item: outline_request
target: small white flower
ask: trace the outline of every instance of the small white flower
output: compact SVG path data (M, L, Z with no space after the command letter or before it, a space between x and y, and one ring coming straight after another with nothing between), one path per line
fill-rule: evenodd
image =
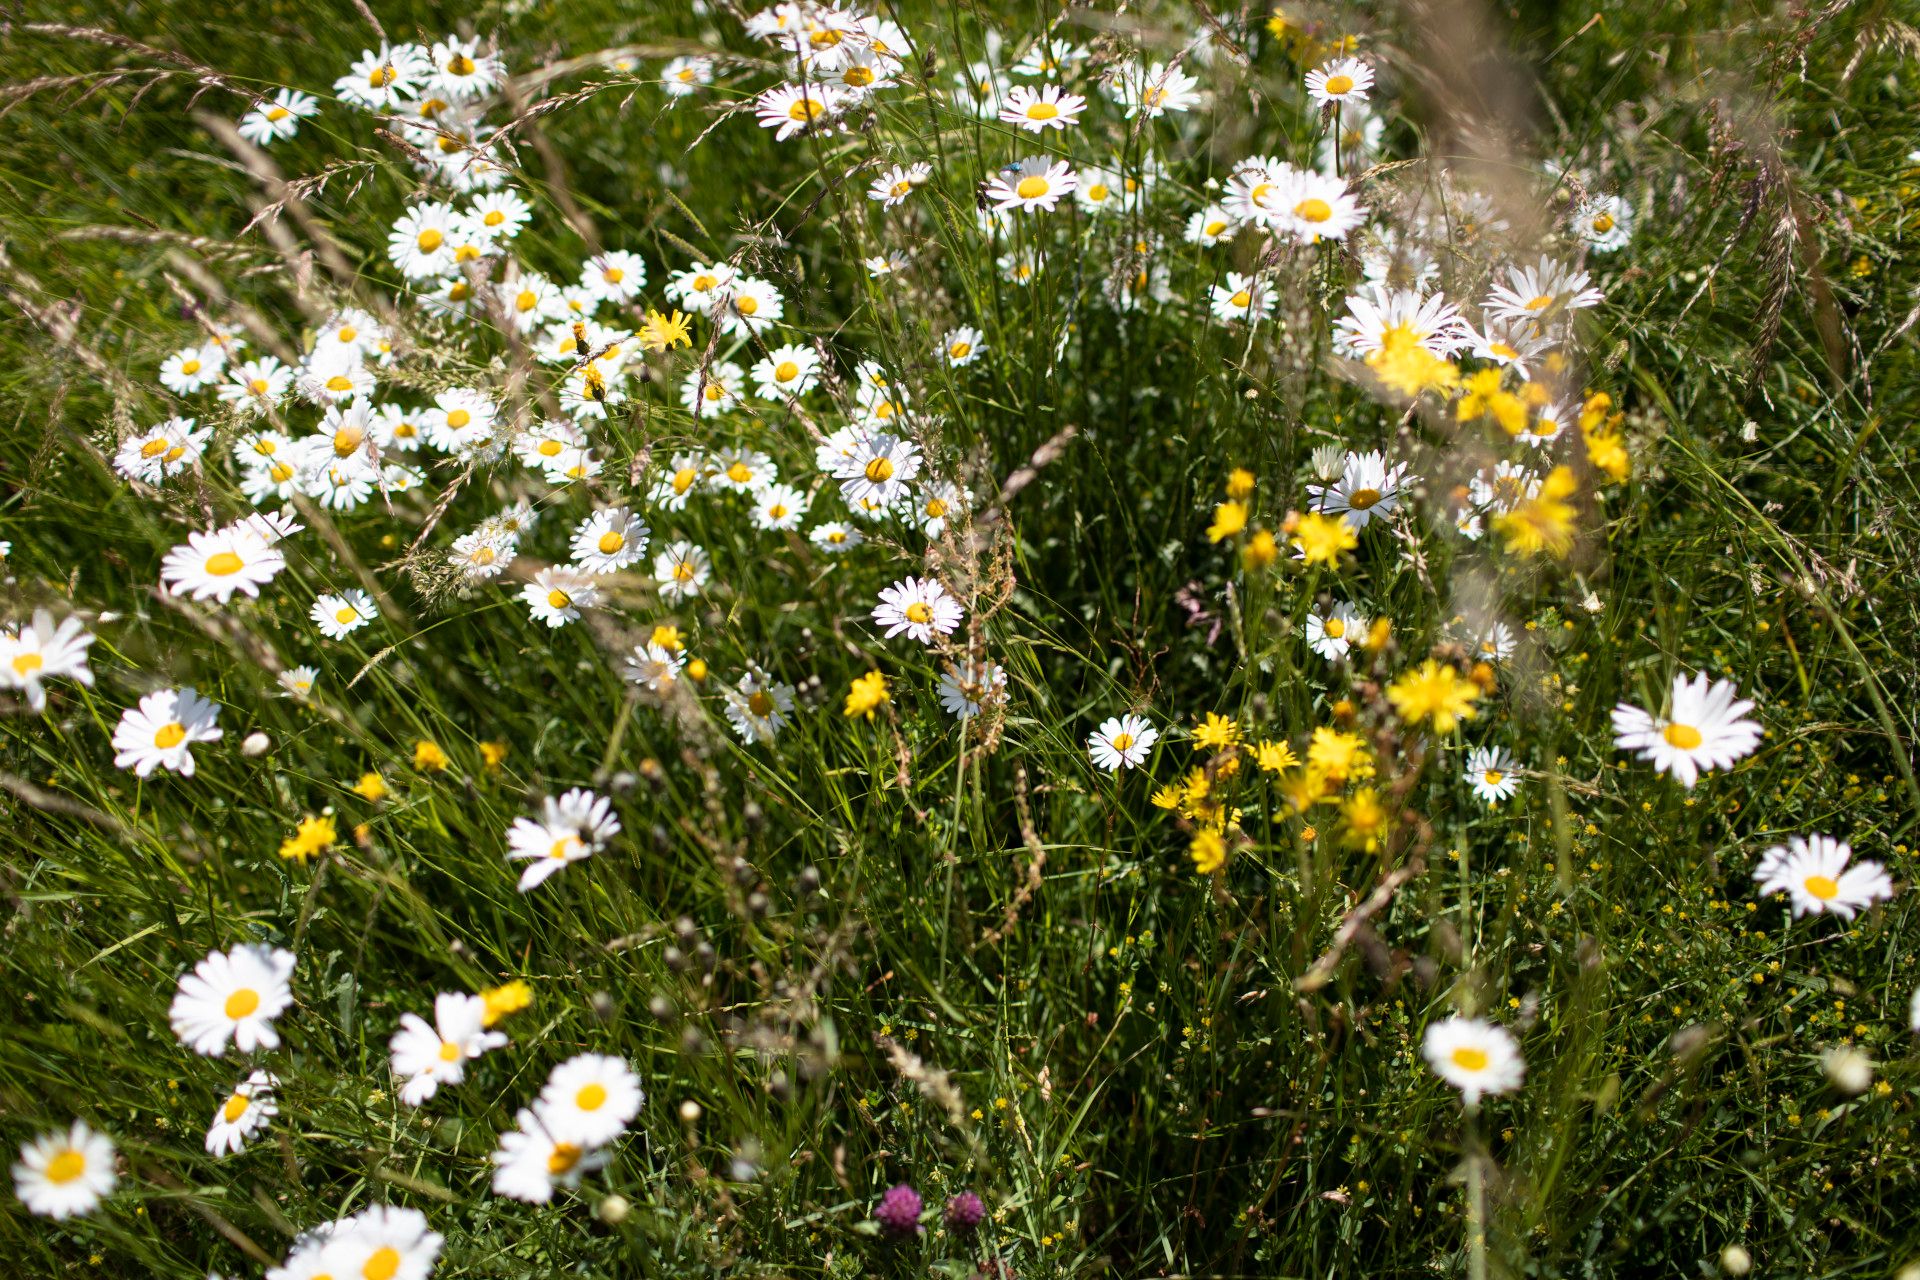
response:
M1159 736L1159 731L1151 726L1144 716L1130 713L1121 717L1108 718L1088 739L1088 750L1093 763L1098 767L1111 772L1140 766L1147 758Z
M1511 1092L1522 1085L1526 1067L1512 1036L1504 1028L1480 1019L1454 1016L1428 1026L1423 1037L1422 1052L1432 1069L1448 1083L1460 1090L1467 1106L1476 1108L1484 1095Z
M957 628L964 615L963 606L936 579L918 579L910 576L880 591L880 602L871 613L875 623L886 628L885 635L889 639L904 632L912 639L924 645L933 643L936 634L947 635Z

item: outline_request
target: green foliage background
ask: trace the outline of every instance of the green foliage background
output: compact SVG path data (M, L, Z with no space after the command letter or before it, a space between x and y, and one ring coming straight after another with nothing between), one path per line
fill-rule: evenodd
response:
M397 585L392 647L325 649L320 710L277 697L262 645L300 662L306 598L340 580L295 564L251 611L178 609L155 597L159 556L230 494L179 487L138 497L103 462L121 426L165 416L152 370L191 333L169 278L200 292L196 268L296 333L287 264L249 221L262 189L194 120L241 102L150 53L170 49L247 86L322 88L372 39L352 5L19 5L1 15L0 234L0 513L10 617L52 599L118 614L93 650L98 689L63 688L45 721L14 706L0 720L5 1033L0 1036L0 1135L9 1147L76 1114L116 1135L129 1176L105 1213L63 1226L0 1208L0 1251L23 1275L252 1275L299 1230L375 1199L416 1204L450 1237L439 1276L958 1274L995 1251L1020 1275L1449 1275L1469 1268L1463 1158L1485 1146L1489 1267L1502 1276L1698 1275L1735 1242L1776 1275L1891 1275L1918 1262L1912 893L1846 927L1753 900L1751 861L1783 833L1828 830L1912 880L1916 584L1916 36L1895 4L1519 6L1489 16L1504 43L1475 52L1519 90L1502 146L1602 168L1643 212L1637 238L1602 269L1591 379L1627 409L1636 476L1605 499L1576 566L1493 584L1541 655L1498 699L1508 740L1541 772L1513 809L1486 813L1438 761L1415 841L1428 863L1320 990L1293 985L1388 867L1383 857L1278 835L1241 855L1216 894L1137 775L1116 784L1086 765L1086 731L1137 698L1176 722L1218 709L1298 741L1339 695L1280 629L1303 595L1224 597L1230 562L1202 534L1225 469L1250 466L1276 519L1316 443L1389 439L1398 413L1186 315L1076 310L1075 368L1048 359L1069 290L1008 290L983 256L958 184L932 225L943 290L902 299L858 269L880 243L851 166L880 154L872 134L780 147L738 118L690 149L712 118L599 72L556 80L553 94L602 85L541 120L560 167L523 155L540 213L519 252L564 275L584 252L551 200L564 188L607 241L642 252L657 283L689 257L732 254L749 234L807 330L919 372L948 321L981 322L994 354L983 378L938 386L951 448L993 486L1066 425L1080 433L1013 505L1012 596L988 632L1015 694L997 751L964 755L921 655L886 654L898 716L849 724L838 713L873 591L894 569L779 556L717 504L679 522L714 553L728 592L682 622L718 673L752 660L819 691L773 752L636 708L594 634L537 628L511 600L426 602ZM282 1020L282 1114L265 1143L222 1163L201 1155L200 1132L238 1070L178 1047L165 1018L176 975L210 948L258 938L297 950L299 1012ZM627 1055L648 1081L643 1130L577 1202L532 1209L487 1194L487 1153L555 1060L584 1049ZM1688 795L1615 758L1606 711L1704 668L1758 698L1770 733L1758 756ZM711 25L682 7L570 1L519 8L373 4L389 33L498 32L517 70L628 43L655 64ZM379 240L414 180L349 112L329 111L271 154L290 177L338 164L295 237L335 237L355 271L386 280ZM391 1096L385 1046L400 1013L516 975L537 998L468 1083L417 1114ZM620 791L621 843L529 897L516 894L500 835L533 794L592 783ZM120 707L166 682L194 683L226 708L227 731L189 785L115 772L107 742ZM1462 1003L1493 1011L1522 1035L1529 1083L1471 1125L1416 1055L1421 1026ZM1438 138L1458 32L1449 5L1326 10L1389 55L1413 91L1400 153ZM931 1198L973 1186L994 1211L980 1243L885 1247L864 1223L883 1188L910 1178ZM1208 139L1172 156L1191 188L1250 150L1305 150L1313 122L1259 94L1221 104ZM884 100L884 129L988 173L1014 144L907 91ZM1017 39L1051 10L913 3L898 16L949 67L993 25ZM1416 658L1455 611L1384 552L1355 572ZM315 872L274 855L300 815L329 805L371 834ZM659 405L607 425L612 466L688 438L686 417ZM1846 1039L1872 1053L1889 1088L1846 1100L1824 1082L1818 1051ZM886 1060L883 1035L951 1077L958 1121ZM352 559L379 570L411 533L343 522ZM1256 39L1253 86L1289 84L1299 68ZM447 747L454 768L424 777L407 766L416 737ZM1225 624L1215 642L1175 599L1188 585ZM1044 883L993 942L1039 850ZM1332 258L1305 285L1336 302L1348 279ZM367 769L395 788L379 807L349 791ZM1090 227L1082 271L1120 260ZM633 1206L617 1225L591 1212L609 1191ZM110 29L146 51L35 23ZM1170 781L1187 751L1169 739L1155 773ZM237 747L257 727L275 746L256 762ZM481 766L481 740L511 745L503 768Z

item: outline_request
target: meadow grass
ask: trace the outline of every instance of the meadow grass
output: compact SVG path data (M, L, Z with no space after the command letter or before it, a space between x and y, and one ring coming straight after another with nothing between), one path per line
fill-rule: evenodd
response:
M1894 6L1288 6L1294 26L1199 6L884 5L917 52L850 128L775 142L749 109L781 71L730 7L368 3L393 40L486 35L514 78L491 123L516 122L499 157L536 211L512 256L563 281L601 247L643 256L646 307L687 263L730 261L781 288L793 337L835 353L842 384L798 412L762 400L715 423L680 407L680 380L735 344L697 315L691 347L651 354L592 438L605 472L563 488L522 467L423 461L430 491L334 513L303 499L286 569L252 601L199 603L159 589L167 550L251 509L225 459L248 423L156 382L160 361L219 321L297 358L332 309L373 305L405 337L381 398L488 385L524 424L544 416L511 345L401 300L385 231L426 186L401 142L328 91L376 34L356 4L17 6L0 47L0 521L8 624L43 606L87 621L95 683L53 682L45 715L0 691L6 1025L0 1037L0 1136L11 1149L78 1116L115 1139L121 1182L99 1211L57 1223L5 1201L0 1251L24 1275L258 1276L310 1228L379 1202L417 1207L447 1239L435 1275L1532 1275L1920 1275L1912 900L1920 503L1914 491L1917 35ZM1568 247L1568 186L1622 194L1637 215L1626 247L1583 259L1607 300L1577 317L1572 388L1611 395L1631 464L1617 484L1582 462L1577 539L1562 557L1452 537L1447 483L1500 453L1434 395L1391 396L1334 354L1331 328L1360 275L1349 245L1192 247L1180 230L1248 154L1309 162L1322 124L1299 79L1346 32L1395 85L1382 149L1357 187L1387 218L1457 177L1490 192L1522 259ZM818 437L854 412L845 379L866 356L911 387L922 446L972 497L943 535L888 522L846 557L748 523L743 499L705 493L678 513L648 507L650 477L680 451L761 448L806 489ZM593 507L625 502L714 558L705 595L663 602L643 564L576 626L530 620L513 578L468 584L446 570L447 542L521 496L542 507L541 562ZM1009 59L1049 26L1109 66L1135 45L1162 60L1217 31L1200 109L1036 139L954 108L951 76L1000 36ZM648 1098L609 1166L542 1206L493 1194L489 1156L557 1062L584 1051L626 1058ZM1314 448L1385 449L1426 477L1399 538L1376 527L1338 564L1245 566L1247 537L1307 508ZM298 960L277 1051L203 1058L168 1027L177 979L212 948L285 946ZM1753 754L1688 789L1616 748L1608 714L1621 701L1659 711L1675 674L1734 680L1766 732ZM999 243L977 225L974 185L1037 150L1167 166L1147 213L1018 215ZM418 1109L400 1102L387 1047L402 1014L518 978L533 991L499 1048ZM1299 814L1275 776L1191 740L1208 712L1304 754L1315 727L1356 730L1377 762L1384 825L1369 838L1337 785ZM1856 918L1796 917L1751 874L1764 849L1811 831L1846 839L1902 890ZM1498 619L1519 641L1462 729L1438 734L1396 720L1388 686ZM503 834L544 797L578 785L612 797L624 830L606 848L523 894ZM116 770L109 742L124 707L182 684L223 707L192 778ZM1422 1031L1454 1012L1511 1029L1528 1064L1524 1087L1470 1109L1421 1059ZM930 571L968 604L955 649L884 640L868 614L887 583ZM111 466L120 439L176 412L218 428L205 464L159 485L131 484ZM278 1076L280 1115L241 1155L208 1156L202 1136L246 1063ZM773 743L741 742L718 693L752 662L796 689L795 715ZM621 658L668 621L712 674L658 698L623 679ZM1006 669L1005 702L964 723L940 710L935 681L972 644ZM224 126L283 84L323 95L324 111L262 152ZM1336 667L1303 643L1307 614L1352 599L1392 629ZM1162 730L1143 770L1096 770L1087 735L1129 709ZM1280 315L1250 329L1209 314L1208 288L1256 266L1273 279ZM1460 775L1465 746L1493 742L1524 764L1518 796L1489 808ZM375 625L326 641L307 619L315 595L358 585L380 601ZM1440 265L1452 298L1473 298L1506 250L1466 228ZM1237 815L1165 812L1148 798L1200 765ZM712 87L671 107L655 81L671 56L728 55ZM926 158L937 174L899 214L864 195L886 165ZM887 1240L873 1207L904 1181L930 1206L922 1235ZM1207 537L1233 467L1257 478L1248 534ZM280 856L303 817L330 812L339 839L309 861ZM982 1195L988 1218L965 1239L931 1211L963 1189ZM1238 833L1219 874L1198 874L1188 846L1208 825ZM878 669L893 695L869 717L842 714L850 683ZM1838 1045L1874 1060L1873 1084L1855 1094L1822 1061ZM949 368L941 336L960 323L984 330L982 362ZM1136 270L1166 266L1166 298L1113 306ZM1023 287L994 261L1046 241L1046 267ZM310 698L286 697L277 675L300 662L320 669ZM874 279L862 260L910 248L911 269Z

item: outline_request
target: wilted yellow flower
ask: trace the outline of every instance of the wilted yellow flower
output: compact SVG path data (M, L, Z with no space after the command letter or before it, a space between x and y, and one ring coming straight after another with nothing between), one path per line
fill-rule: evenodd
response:
M529 1007L532 1001L532 990L526 982L516 979L497 987L485 989L479 993L484 1005L483 1025L491 1027L506 1017Z
M1359 544L1356 532L1343 518L1319 513L1309 513L1300 517L1295 527L1291 542L1301 553L1306 564L1335 564L1342 552L1354 549Z
M1481 690L1450 665L1442 665L1430 657L1419 668L1406 672L1387 687L1386 694L1404 721L1413 726L1429 720L1437 733L1448 733L1454 730L1462 719L1474 718L1478 713L1474 704L1481 696Z
M302 819L294 836L284 840L278 854L285 859L305 861L316 854L324 852L335 842L337 835L335 823L329 815L311 816Z
M422 771L443 771L449 766L449 759L445 752L433 741L426 739L416 741L413 757L413 768Z
M380 774L376 772L367 772L362 775L352 790L363 798L370 802L378 802L388 794L388 788Z
M1229 501L1216 506L1213 522L1207 532L1211 542L1216 543L1240 533L1246 526L1248 515L1246 506L1241 502Z
M877 671L870 671L853 681L845 702L844 715L849 718L860 716L870 718L878 707L890 701L890 693L884 675Z
M1227 852L1226 842L1222 834L1209 828L1200 830L1193 836L1189 851L1197 873L1203 875L1212 875L1224 866Z

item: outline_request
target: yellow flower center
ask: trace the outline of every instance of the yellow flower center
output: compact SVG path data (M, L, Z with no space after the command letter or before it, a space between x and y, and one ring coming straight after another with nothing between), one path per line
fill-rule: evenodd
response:
M1331 96L1343 95L1353 90L1355 81L1349 76L1341 74L1328 77L1324 83L1324 91Z
M464 409L455 409L446 415L446 424L449 428L457 430L464 428L469 425L472 419L470 412Z
M1059 110L1054 104L1043 101L1037 101L1030 104L1026 112L1027 119L1041 121L1053 119L1059 116Z
M166 452L170 447L170 442L163 437L149 441L140 448L141 457L152 458Z
M1122 732L1110 738L1110 744L1117 753L1125 753L1134 745L1136 740L1133 734Z
M492 564L495 558L495 550L490 546L482 545L474 550L470 555L471 562L482 566Z
M1047 194L1050 189L1050 185L1045 177L1032 175L1021 179L1014 190L1019 198L1028 200L1037 199Z
M547 1169L550 1176L561 1176L570 1171L579 1161L584 1153L581 1147L567 1143L556 1143L547 1160Z
M774 370L775 380L782 383L791 381L797 377L800 371L797 363L792 361L782 361Z
M672 490L676 494L684 494L691 488L697 477L697 471L692 468L682 468L674 472L671 481Z
M1086 195L1089 200L1095 203L1103 202L1110 195L1110 189L1106 184L1097 182L1086 188Z
M893 184L889 193L896 197L902 197L909 193L912 189L912 183L904 179Z
M827 540L837 545L845 542L847 537L845 531L836 529L829 533Z
M1492 786L1497 786L1502 782L1504 775L1501 771L1495 770L1488 770L1483 773L1483 779L1486 784Z
M695 573L694 565L689 561L682 561L675 564L673 568L673 579L680 582L687 582L693 580Z
M734 300L734 307L740 314L750 316L756 314L760 305L757 299L747 294Z
M1524 304L1524 309L1533 312L1545 310L1552 305L1554 300L1553 295L1547 294L1540 294Z
M474 61L464 54L456 54L448 63L446 67L448 73L457 76L467 76L473 74L476 69Z
M846 69L842 77L844 83L852 87L863 88L872 84L875 78L874 72L869 67L862 65L855 65Z
M218 577L230 576L244 568L244 562L240 556L230 551L221 551L208 558L204 566L205 571L209 574Z
M44 1175L47 1180L58 1185L69 1183L80 1177L86 1170L86 1159L80 1152L69 1148L61 1151L50 1160L44 1169Z
M227 1099L222 1109L222 1116L226 1123L231 1124L235 1123L246 1113L251 1101L244 1095L235 1093Z
M429 228L418 233L416 243L421 252L426 253L436 252L444 242L444 235L439 229Z
M458 1061L461 1056L461 1050L459 1045L451 1041L442 1041L439 1047L438 1054L439 1060L446 1063L452 1063Z
M950 357L955 360L965 359L973 349L971 343L964 341L958 341L950 345L949 350Z
M692 283L692 290L698 292L706 292L712 290L717 285L717 278L709 274L696 275Z
M269 389L269 384L267 380L259 378L254 378L249 381L247 385L250 392L256 395L265 395Z
M1231 305L1238 309L1246 309L1250 307L1251 299L1251 294L1249 290L1243 289L1234 293L1229 300Z
M363 1265L362 1272L363 1280L393 1280L399 1269L402 1259L400 1252L391 1245L384 1245L372 1253Z
M868 480L874 483L884 483L892 478L895 473L895 468L890 458L885 456L881 456L870 460L864 469L864 474Z
M556 859L566 859L580 843L576 835L567 835L553 842L549 850L549 857Z
M356 340L358 336L357 329L350 325L344 325L337 332L336 336L338 341L344 344L351 343Z
M1204 234L1210 237L1217 237L1226 231L1228 224L1221 220L1213 220L1204 225Z
M948 510L948 504L940 499L934 498L927 501L924 507L924 513L928 518L936 519L944 517Z
M192 376L198 373L202 366L201 362L196 359L190 359L182 362L180 368L180 372L184 375Z
M1316 197L1311 197L1296 204L1294 214L1306 222L1319 223L1328 221L1332 215L1332 208L1327 202Z
M1667 725L1662 731L1662 736L1668 744L1680 750L1692 750L1697 748L1703 743L1703 736L1699 730L1692 726L1676 722Z
M1143 94L1143 102L1149 106L1158 106L1163 102L1166 96L1165 88L1155 86L1147 88Z
M1474 1046L1461 1046L1452 1050L1449 1056L1453 1064L1466 1071L1477 1072L1487 1069L1490 1059L1485 1050Z
M906 619L916 624L925 624L931 621L933 616L931 608L924 602L916 601L907 606L904 612Z
M288 117L291 113L283 107L275 106L270 108L264 113L265 119L271 122L277 122Z
M1330 638L1339 639L1344 637L1346 630L1346 623L1343 618L1329 618L1324 625L1324 634Z
M389 64L375 69L369 74L368 83L369 88L384 88L393 83L397 76L397 68Z
M624 278L624 271L617 267L608 267L603 272L603 280L607 283L616 285L622 282Z
M342 625L347 625L357 619L358 615L356 610L350 606L339 608L335 613L336 621Z
M822 114L825 109L824 104L808 97L798 99L791 104L787 113L790 119L800 122L810 122Z
M623 533L617 530L609 530L601 535L596 544L600 554L611 555L617 553L625 546L626 540Z
M756 691L747 698L747 708L755 717L766 718L771 714L775 706L773 698L764 691Z
M254 1013L260 1005L260 997L257 991L250 988L242 988L231 993L226 999L222 1007L226 1018L237 1021Z
M1807 877L1802 885L1809 894L1822 901L1832 900L1839 893L1839 887L1835 879L1817 874Z
M1381 501L1382 495L1379 490L1371 488L1362 488L1351 491L1348 498L1348 505L1351 510L1366 510Z
M564 592L556 589L551 591L548 596L548 602L551 608L558 610L568 608L571 604L571 598Z
M24 677L29 673L44 668L44 660L41 654L29 652L16 655L12 660L12 668L16 675Z
M752 469L742 461L737 461L728 466L725 473L730 481L736 484L747 484L752 478Z
M718 383L709 383L704 389L703 394L705 399L710 402L716 402L722 399L725 394L725 389Z
M1609 214L1603 213L1594 217L1590 222L1594 233L1604 235L1611 231L1615 225L1615 219Z
M576 1106L583 1111L596 1111L607 1101L608 1093L605 1087L597 1082L593 1082L582 1087L576 1095Z

